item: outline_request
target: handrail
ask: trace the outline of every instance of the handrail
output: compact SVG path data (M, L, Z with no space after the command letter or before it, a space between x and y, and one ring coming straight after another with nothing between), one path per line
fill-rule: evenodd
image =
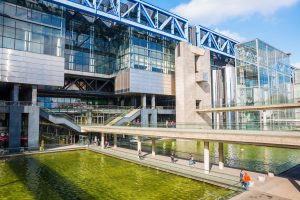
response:
M246 102L242 102L238 103L234 102L228 103L218 103L214 105L210 104L204 104L206 105L201 104L195 109L204 109L219 108L223 108L238 107L242 107L240 106L247 107L255 106L272 105L288 104L293 103L300 103L300 98L294 98L296 99L282 100L275 100L277 101L272 100L272 102L268 101L262 101Z

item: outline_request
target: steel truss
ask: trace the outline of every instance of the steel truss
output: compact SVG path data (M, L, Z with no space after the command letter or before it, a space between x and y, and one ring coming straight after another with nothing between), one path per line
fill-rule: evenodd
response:
M233 58L235 58L235 53L234 46L240 42L238 42L230 38L220 34L216 32L199 25L200 26L196 26L196 34L197 46L209 49L210 50L217 53Z
M131 26L139 28L171 38L176 40L183 41L188 41L188 20L152 5L143 1L139 0L44 0L46 1L62 5L71 9L76 10L82 11L86 13L91 14L98 17L104 18L125 24Z

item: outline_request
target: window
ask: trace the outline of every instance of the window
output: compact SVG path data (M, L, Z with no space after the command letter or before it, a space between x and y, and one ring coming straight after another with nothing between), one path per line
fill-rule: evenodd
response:
M16 14L16 6L11 4L6 3L5 6L4 10L4 14L8 15L9 16L15 16Z
M10 38L3 37L3 48L7 48L14 49L14 39Z
M42 23L46 24L51 25L51 16L47 14L42 14L42 20L41 18Z
M61 25L61 19L60 18L56 16L52 16L52 25L58 27L62 26Z
M15 38L15 28L8 27L4 27L3 35L6 37Z
M26 51L27 50L26 47L26 42L23 40L15 40L15 49L17 50Z
M36 11L32 10L32 14L31 19L36 22L41 22L41 13L40 13Z
M27 9L23 7L17 7L17 12L16 16L22 19L27 19Z

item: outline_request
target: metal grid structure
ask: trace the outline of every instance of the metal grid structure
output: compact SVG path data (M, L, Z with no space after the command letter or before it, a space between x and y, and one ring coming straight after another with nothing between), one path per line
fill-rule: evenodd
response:
M143 1L139 0L44 0L46 1L62 5L69 8L82 11L86 13L91 14L98 17L104 18L149 31L177 40L182 41L188 41L188 20L152 5Z
M230 38L220 34L216 32L202 26L198 25L197 27L196 25L196 36L197 46L199 47L206 48L214 52L233 58L235 58L235 52L234 48L237 43L240 43Z

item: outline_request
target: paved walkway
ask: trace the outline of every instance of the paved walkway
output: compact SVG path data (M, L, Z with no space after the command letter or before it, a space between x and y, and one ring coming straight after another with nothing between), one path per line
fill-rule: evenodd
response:
M160 155L153 156L147 153L143 153L144 159L140 160L138 157L137 151L128 149L121 148L113 149L115 148L101 149L102 147L90 146L91 150L115 157L165 171L187 177L206 182L211 183L231 189L236 189L240 187L239 180L239 174L240 170L226 167L224 169L220 170L217 165L211 165L211 171L209 175L205 174L203 167L203 163L198 163L194 166L190 167L187 160L179 159L175 164L171 163L169 157ZM300 200L300 180L296 180L291 178L279 177L269 177L265 174L252 172L249 173L254 184L250 188L250 192L244 192L232 198L232 200L246 200L250 199L265 200L269 199L274 200ZM258 177L264 177L265 181L262 182L258 180ZM291 172L289 174L293 174L296 172ZM300 167L296 169L300 171Z

